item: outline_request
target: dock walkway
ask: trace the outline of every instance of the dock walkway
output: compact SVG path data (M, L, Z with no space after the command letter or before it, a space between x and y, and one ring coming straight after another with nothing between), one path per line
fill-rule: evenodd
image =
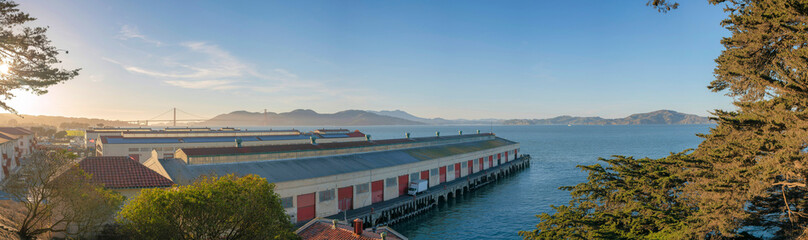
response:
M343 220L362 219L366 227L390 225L407 219L415 216L435 206L441 201L447 200L469 192L495 181L500 178L507 177L514 173L530 166L530 155L521 155L517 159L486 169L482 171L431 187L427 190L414 196L407 195L384 201L360 208L349 210L325 218Z

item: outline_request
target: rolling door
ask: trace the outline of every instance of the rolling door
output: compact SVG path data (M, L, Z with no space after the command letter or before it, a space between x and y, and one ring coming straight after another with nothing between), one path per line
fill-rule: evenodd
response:
M457 179L461 177L461 165L460 163L456 163L454 168L455 170L455 179Z
M509 160L508 156L508 152L507 151L503 154L505 154L505 162L508 162Z
M490 168L493 167L493 155L490 155L489 158L489 163L488 167Z
M420 176L422 180L427 180L428 182L429 178L429 172L427 169L426 171L422 171ZM429 183L428 185L430 185Z
M372 203L376 203L381 202L384 200L384 180L380 180L371 183L372 199Z
M309 194L297 195L297 204L298 208L297 213L297 221L300 222L307 221L315 218L316 213L315 202L315 193L311 193Z
M349 210L353 209L353 186L351 186L347 187L339 188L338 192L339 208L342 211Z
M443 183L446 182L447 176L446 177L447 171L447 167L445 166L441 167L439 169L440 178L439 183Z
M469 160L467 164L467 168L468 174L469 175L473 174L473 165L474 161L473 160Z
M407 194L407 190L410 184L409 183L409 176L405 174L398 177L399 196L403 196Z
M479 171L482 171L484 168L484 158L479 158Z

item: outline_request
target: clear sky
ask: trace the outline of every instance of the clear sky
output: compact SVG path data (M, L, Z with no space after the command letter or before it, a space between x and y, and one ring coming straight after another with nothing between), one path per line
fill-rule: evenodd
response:
M24 114L93 117L130 120L148 119L174 107L206 118L236 110L284 112L300 108L329 113L349 109L376 110L400 109L422 117L467 118L543 118L561 115L619 117L634 113L668 109L705 116L713 109L731 109L730 98L705 88L713 78L714 58L721 53L720 39L729 33L718 24L725 15L719 6L708 5L707 1L679 1L682 7L665 15L645 6L645 0L617 1L258 1L253 3L230 1L75 1L19 0L21 9L40 19L34 23L51 27L48 34L56 47L70 51L61 57L66 67L82 67L79 77L51 88L48 94L36 97L24 94L10 103Z

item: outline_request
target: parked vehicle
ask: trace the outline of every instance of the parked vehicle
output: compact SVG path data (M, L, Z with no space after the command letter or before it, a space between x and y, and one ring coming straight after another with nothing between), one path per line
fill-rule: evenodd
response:
M423 179L419 179L421 180L417 180L410 182L410 185L408 189L408 194L414 196L418 193L425 191L428 189L428 181Z

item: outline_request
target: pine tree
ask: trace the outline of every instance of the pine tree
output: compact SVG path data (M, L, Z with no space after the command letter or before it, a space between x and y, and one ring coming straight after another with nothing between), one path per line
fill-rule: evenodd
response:
M25 25L36 19L18 9L18 4L12 1L0 0L0 99L0 108L16 114L16 110L5 102L15 96L12 90L24 90L39 95L47 93L47 87L69 80L77 76L80 69L64 69L54 66L62 62L57 57L60 52L66 52L51 45L51 41L46 36L47 27L30 27Z
M715 110L713 119L719 124L707 134L701 135L705 140L690 154L675 154L659 160L622 158L607 160L609 168L597 166L581 167L589 172L589 182L561 189L570 190L573 199L568 206L554 207L557 213L540 215L541 222L534 231L519 233L527 239L628 239L753 238L757 235L773 238L808 238L808 94L808 0L708 0L712 4L723 4L729 17L720 23L733 34L721 40L725 48L716 60L715 79L707 87L716 92L725 92L734 99L735 111ZM665 210L664 206L678 206L668 221L649 221L644 213ZM678 4L664 1L649 1L648 4L663 12L677 8ZM643 199L648 187L663 187L663 198ZM657 185L660 179L676 179L673 185ZM668 168L654 168L662 164L669 164Z

